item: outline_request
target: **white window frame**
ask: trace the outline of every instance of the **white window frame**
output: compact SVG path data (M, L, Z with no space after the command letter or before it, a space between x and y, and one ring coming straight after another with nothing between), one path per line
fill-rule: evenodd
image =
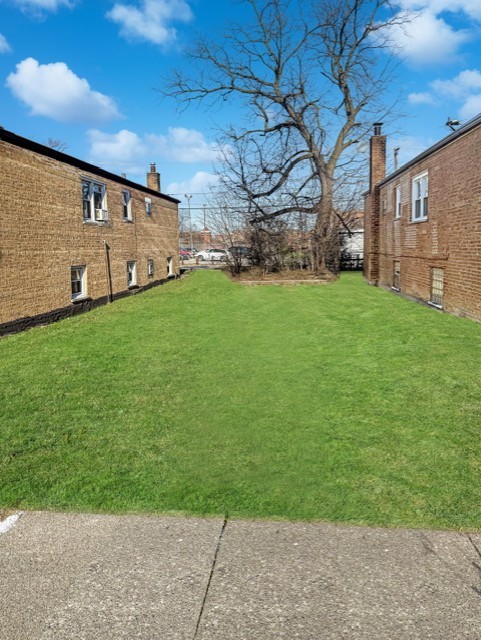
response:
M428 195L429 191L428 172L426 171L412 178L412 207L411 222L420 222L428 219Z
M175 274L173 274L173 259L170 255L168 258L167 256L167 277L170 277Z
M145 209L147 217L152 215L152 199L147 197L145 197Z
M137 268L136 261L127 261L127 286L129 287L133 287L137 285Z
M402 186L398 185L395 188L395 213L394 215L395 219L399 219L401 217L402 197L401 187Z
M150 279L151 278L154 276L154 268L155 270L154 264L154 260L150 258L148 258L147 261L147 275Z
M123 220L128 222L132 221L131 199L132 199L131 191L126 189L125 188L122 192Z
M91 178L82 178L82 209L84 222L95 223L104 223L108 221L108 212L106 204L106 185Z
M86 285L86 269L85 265L76 265L71 267L70 271L71 279L71 297L72 301L80 299L85 298L87 294ZM74 282L80 285L79 291L74 292ZM78 277L74 277L74 271L78 271Z

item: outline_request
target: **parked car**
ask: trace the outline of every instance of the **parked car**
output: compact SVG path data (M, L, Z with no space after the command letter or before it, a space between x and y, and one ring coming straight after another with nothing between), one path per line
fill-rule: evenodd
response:
M197 253L196 256L199 260L214 261L227 261L229 256L227 250L211 248L210 249L204 250Z
M179 257L184 259L188 259L192 258L192 253L187 249L179 249Z
M235 258L244 259L242 258L248 259L250 256L250 248L246 246L239 245L235 245L230 247L229 248L229 253Z

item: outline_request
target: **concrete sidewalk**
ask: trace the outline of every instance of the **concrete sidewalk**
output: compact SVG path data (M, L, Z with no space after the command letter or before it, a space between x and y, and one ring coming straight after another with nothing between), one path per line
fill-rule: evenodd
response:
M319 524L231 521L212 519L64 514L32 512L24 514L12 529L0 535L0 639L7 640L186 639L258 639L360 639L381 640L432 639L440 640L481 639L481 535L411 530L392 530Z

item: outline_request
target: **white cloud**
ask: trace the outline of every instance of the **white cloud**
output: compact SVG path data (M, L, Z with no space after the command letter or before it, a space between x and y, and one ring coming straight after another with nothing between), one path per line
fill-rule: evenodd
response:
M15 96L29 107L32 115L43 115L62 122L84 122L101 123L116 118L121 117L113 100L104 94L92 90L87 80L77 77L64 62L51 63L43 65L33 58L28 58L16 65L16 71L11 73L7 78L6 84Z
M130 165L134 162L138 161L147 154L148 149L137 134L124 129L115 134L107 134L95 129L91 129L87 133L90 143L89 159L96 164L109 164Z
M470 119L481 112L481 72L475 69L461 71L457 76L449 80L436 80L430 83L431 88L440 95L463 103L459 110L459 117L463 120Z
M481 20L481 3L477 0L402 0L397 4L405 10L420 10L427 9L437 15L443 12L448 12L452 13L461 12L476 20Z
M460 118L463 120L468 120L481 113L481 94L473 95L468 97L459 111Z
M5 53L10 51L12 49L11 48L5 37L1 34L0 35L0 53Z
M462 99L467 97L475 91L481 91L481 73L476 69L461 71L456 77L450 80L436 80L430 83L432 89L441 94L457 99Z
M88 134L91 145L89 156L92 162L99 164L130 164L148 160L159 159L188 164L209 163L215 162L219 158L220 149L217 144L207 142L203 134L195 129L177 128L169 128L166 135L146 134L142 137L135 133L127 130L122 130L114 134L109 134L96 130L90 130Z
M466 30L456 30L444 20L427 8L417 13L402 12L397 15L401 18L404 16L405 20L402 24L390 26L389 35L390 46L392 50L409 64L417 66L438 63L452 62L456 58L461 45L471 39L471 33Z
M435 104L435 100L431 93L427 92L421 92L417 93L409 93L408 98L409 103L414 105L425 104L430 105Z
M70 8L73 6L74 2L70 0L12 0L13 4L19 7L20 9L28 11L56 11L60 7L64 6Z
M215 186L219 181L219 176L207 172L199 171L189 180L181 182L174 182L169 184L166 189L166 194L177 194L176 197L183 194L188 193L196 194L209 193L210 187Z
M176 29L171 26L171 22L180 22L187 23L193 19L193 13L185 0L141 0L139 6L128 5L116 3L111 11L107 13L107 18L120 25L120 35L129 40L147 41L160 45L165 45L175 41L177 33Z
M208 143L201 132L193 129L180 128L169 128L166 136L149 134L146 138L147 143L159 154L167 159L184 163L211 162L218 160L221 150L217 144L213 143Z

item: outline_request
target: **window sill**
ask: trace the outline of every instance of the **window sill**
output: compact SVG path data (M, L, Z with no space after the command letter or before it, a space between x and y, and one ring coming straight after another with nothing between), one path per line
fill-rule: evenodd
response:
M104 221L99 221L84 219L83 222L83 224L96 226L108 226L109 222L108 220Z
M428 305L435 308L439 310L443 310L444 307L443 306L433 302L429 301L428 300Z
M428 217L423 217L425 218L420 218L415 220L413 219L410 220L411 225L412 224L415 224L424 222L428 221Z
M393 286L391 286L391 290L398 292L400 292L400 288Z
M72 298L71 301L72 304L82 303L83 302L92 300L92 298L87 295L82 295L75 298Z
M128 219L124 218L123 221L125 223L131 224L133 223L133 219Z

